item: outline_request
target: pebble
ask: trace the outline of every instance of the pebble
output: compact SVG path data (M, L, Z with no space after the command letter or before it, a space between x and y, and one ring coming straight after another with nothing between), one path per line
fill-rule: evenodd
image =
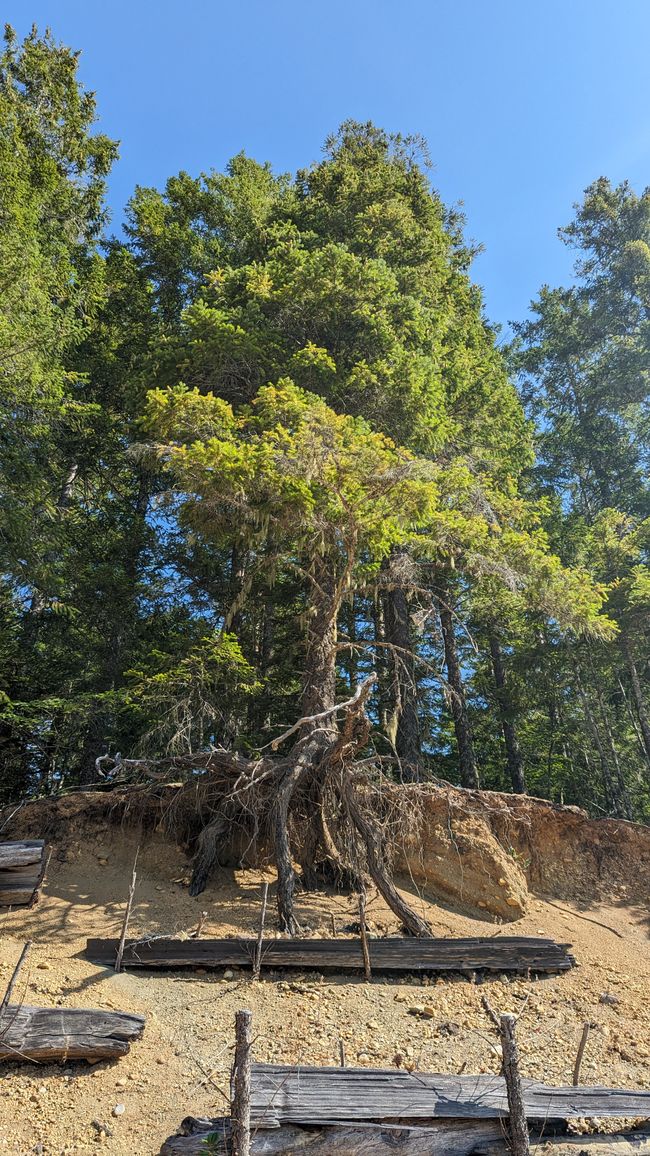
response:
M112 1112L112 1117L118 1117L124 1114L126 1109L124 1104L118 1103L113 1107Z

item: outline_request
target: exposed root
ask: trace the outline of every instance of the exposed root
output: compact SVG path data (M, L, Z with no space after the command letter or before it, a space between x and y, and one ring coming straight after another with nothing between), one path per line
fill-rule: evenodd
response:
M413 936L431 936L430 928L397 892L390 876L390 855L385 845L385 832L368 805L373 759L363 758L359 770L355 763L356 754L367 751L370 727L364 708L375 680L371 675L348 701L320 715L300 720L299 738L285 757L271 755L252 761L222 749L158 762L120 760L119 773L123 775L131 761L137 774L157 783L166 774L190 773L191 779L177 797L173 814L165 816L168 828L182 815L181 825L188 833L194 828L195 853L190 895L198 895L205 887L225 845L232 839L233 828L248 833L251 843L259 837L272 856L278 872L277 899L279 927L293 936L301 930L293 908L296 883L294 861L301 863L303 886L312 889L327 870L356 891L363 882L363 874L367 870L390 907ZM283 741L297 732L294 726L282 736ZM338 728L333 719L338 714Z

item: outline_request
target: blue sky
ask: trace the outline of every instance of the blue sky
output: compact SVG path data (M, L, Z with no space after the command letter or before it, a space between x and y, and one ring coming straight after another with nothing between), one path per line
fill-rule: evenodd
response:
M34 23L51 26L56 37L82 50L81 77L97 93L103 130L121 140L121 158L111 179L110 196L114 227L119 227L123 206L136 183L160 185L172 173L220 168L240 149L280 170L292 170L318 158L324 137L345 118L370 119L390 130L421 133L428 139L435 166L432 180L447 202L464 202L468 235L485 246L473 274L484 287L488 316L501 323L522 317L541 284L567 281L573 258L556 238L556 227L568 221L585 185L600 175L629 180L638 190L650 183L650 1L644 0L380 0L155 0L5 0L4 16L22 35Z

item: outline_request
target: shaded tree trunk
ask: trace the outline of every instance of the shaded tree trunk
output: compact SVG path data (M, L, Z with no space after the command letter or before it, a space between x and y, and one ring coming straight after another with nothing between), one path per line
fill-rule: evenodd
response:
M383 593L385 640L394 648L390 654L389 661L392 673L390 689L391 711L390 737L400 762L403 781L419 781L421 770L421 741L419 717L418 690L414 654L414 642L408 594L396 575L396 583ZM393 558L393 562L398 561L398 556Z
M449 704L454 726L458 753L460 777L463 786L472 789L479 789L479 772L474 750L472 730L468 712L454 629L451 601L451 592L447 583L443 582L439 587L439 614L443 638L449 695Z
M489 642L499 715L506 751L507 764L513 791L517 793L526 793L526 787L523 762L509 697L502 651L499 640L493 631L489 636Z
M650 722L639 675L629 641L623 633L621 637L621 646L630 677L630 681L641 733L642 743L646 758L650 765Z

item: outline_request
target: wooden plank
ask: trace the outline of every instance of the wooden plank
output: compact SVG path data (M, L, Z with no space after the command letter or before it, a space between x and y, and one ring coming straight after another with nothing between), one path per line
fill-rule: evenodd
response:
M9 1005L0 1019L0 1061L29 1059L50 1061L54 1060L115 1058L128 1052L131 1041L140 1037L144 1029L144 1017L133 1014L92 1009L46 1008L23 1005Z
M32 864L40 864L44 854L45 844L43 840L30 840L28 841L14 841L0 842L0 871Z
M497 939L433 939L393 938L368 940L372 971L391 971L494 970L501 971L564 971L575 964L565 945L550 940L522 937L501 937ZM126 945L123 960L125 966L149 968L252 966L255 956L256 941L252 939L179 940L158 938L145 942L132 941ZM319 970L363 969L364 961L359 939L274 939L266 942L262 955L262 968L315 968ZM93 938L87 940L86 953L89 958L110 966L116 957L117 941Z
M35 902L45 869L45 844L43 840L26 840L0 843L0 905L5 906L31 905Z
M10 885L0 883L0 906L19 906L28 905L34 897L35 887L31 885L20 884Z
M509 1115L504 1078L494 1075L458 1076L387 1069L318 1068L255 1064L252 1071L251 1119L256 1126L273 1127L286 1123L323 1125L387 1119L406 1121L449 1117L468 1119L503 1117ZM629 1091L602 1087L549 1087L537 1081L524 1080L523 1087L525 1113L528 1119L555 1120L588 1117L650 1117L650 1090Z
M419 1127L404 1127L400 1125L336 1126L309 1130L289 1125L270 1131L259 1131L252 1136L251 1156L386 1156L508 1156L509 1148L503 1136L503 1126L500 1121L447 1120ZM650 1133L549 1137L547 1128L541 1136L531 1136L531 1152L538 1156L630 1156L650 1156ZM187 1118L181 1126L180 1134L167 1140L162 1146L160 1156L205 1156L207 1137L211 1138L210 1151L213 1156L230 1156L228 1119Z

